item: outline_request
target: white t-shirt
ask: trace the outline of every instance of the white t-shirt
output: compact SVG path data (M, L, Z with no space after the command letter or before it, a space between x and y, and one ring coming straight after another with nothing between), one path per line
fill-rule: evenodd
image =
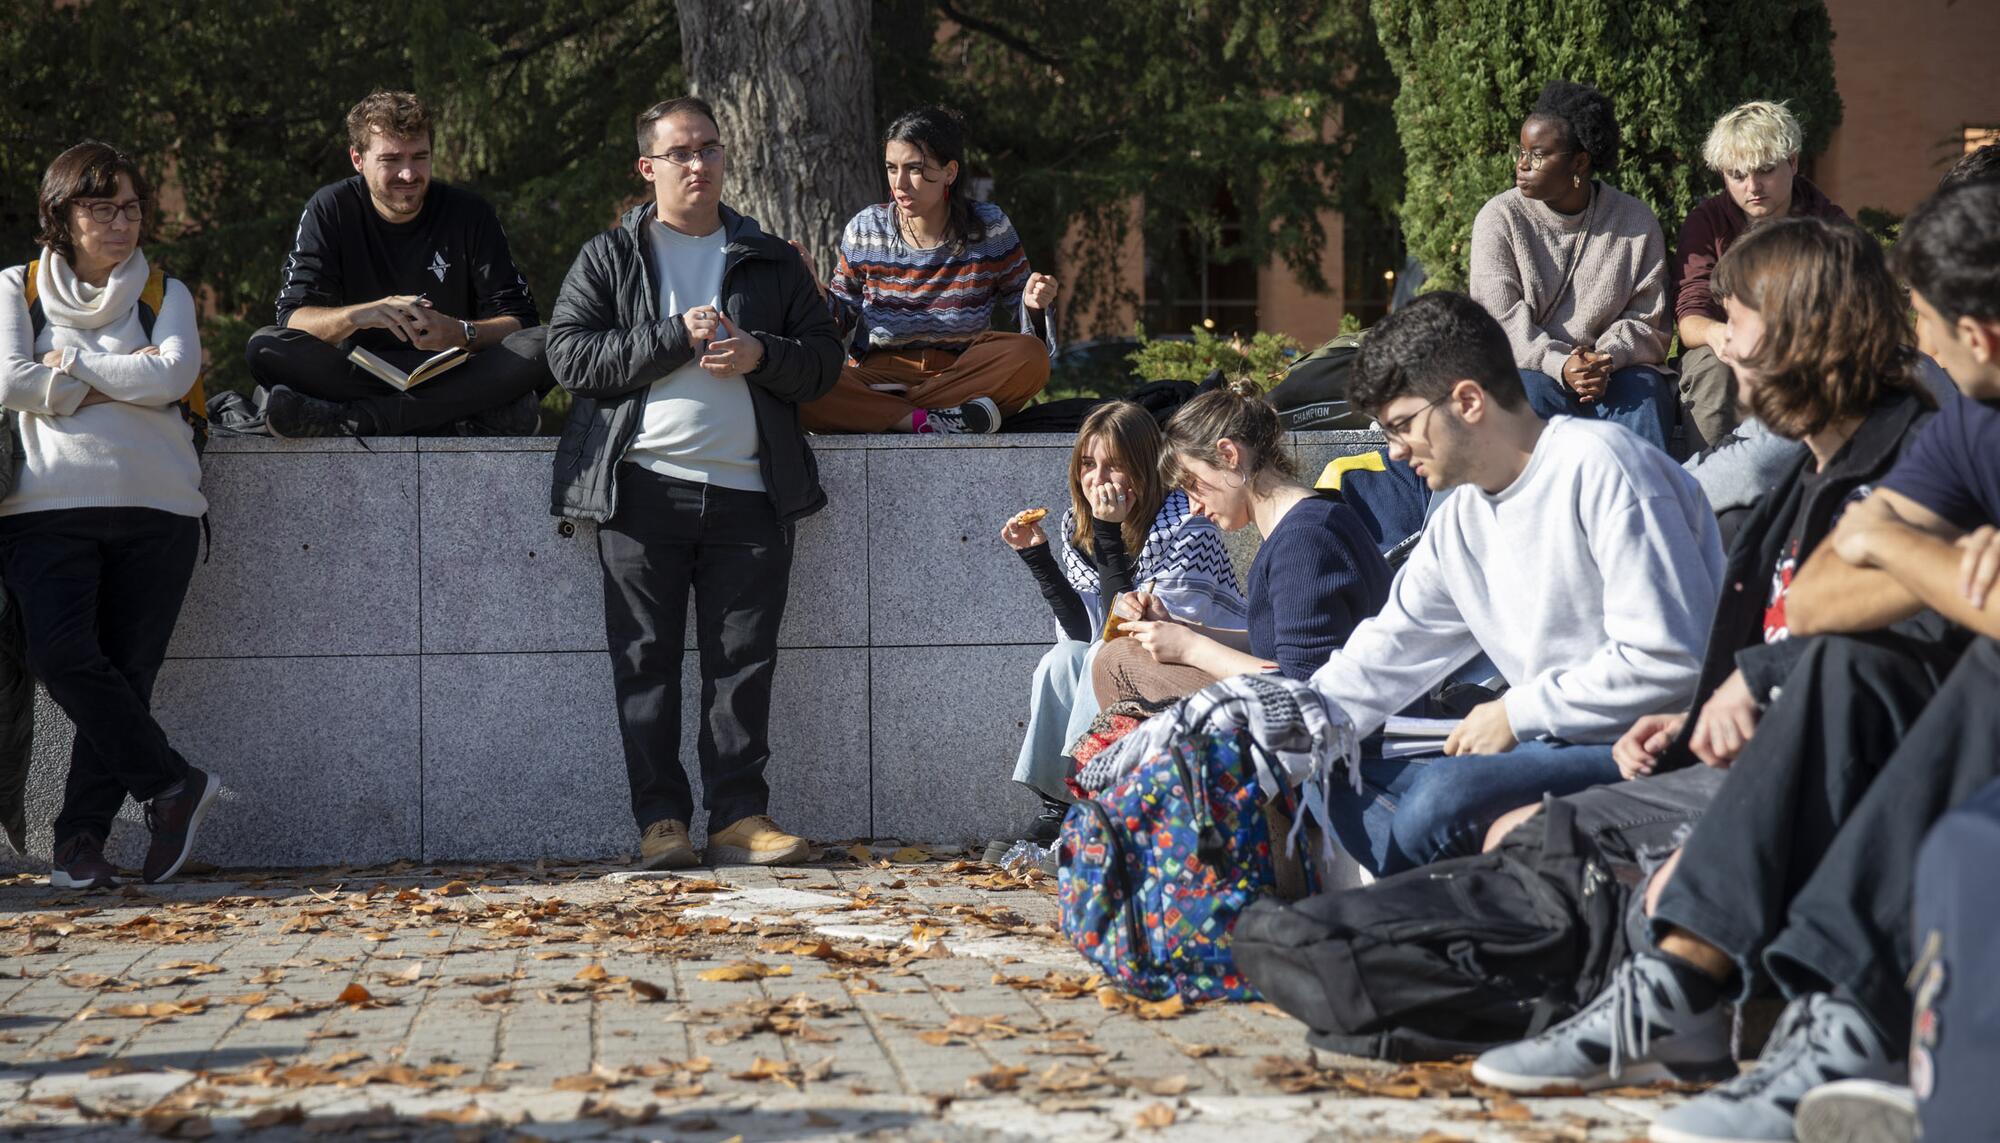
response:
M1495 496L1470 485L1454 489L1433 515L1379 615L1362 622L1309 684L1342 707L1365 736L1483 649L1511 686L1502 701L1518 740L1551 737L1574 743L1610 743L1643 714L1685 711L1691 703L1708 628L1719 597L1724 563L1717 525L1701 488L1663 452L1608 421L1559 416L1550 420L1521 476Z
M641 427L625 458L656 474L744 491L764 491L758 456L758 433L748 383L741 377L716 378L699 366L700 349L693 358L652 385L646 399ZM717 300L725 259L726 238L721 228L708 235L688 237L650 218L645 229L647 252L660 292L660 316L665 318Z

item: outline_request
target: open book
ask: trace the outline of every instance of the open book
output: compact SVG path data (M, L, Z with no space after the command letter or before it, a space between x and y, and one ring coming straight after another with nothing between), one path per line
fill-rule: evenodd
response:
M365 348L356 347L351 350L348 356L351 362L399 390L405 391L458 365L467 358L468 352L462 347L449 348L426 359L407 372L399 368Z

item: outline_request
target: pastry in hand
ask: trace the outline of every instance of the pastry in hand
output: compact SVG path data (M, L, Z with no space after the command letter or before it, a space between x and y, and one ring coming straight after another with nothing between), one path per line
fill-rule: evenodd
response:
M1028 526L1038 523L1049 515L1049 510L1045 507L1037 507L1021 511L1013 517L1012 523L1021 526Z

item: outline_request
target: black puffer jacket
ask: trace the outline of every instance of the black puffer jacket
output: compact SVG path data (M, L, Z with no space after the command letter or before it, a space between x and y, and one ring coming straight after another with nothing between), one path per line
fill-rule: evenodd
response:
M618 226L587 241L566 276L549 321L548 358L557 381L575 398L555 457L551 514L603 522L617 511L617 468L640 427L649 386L696 356L679 315L659 316L659 291L646 253L643 226L655 208L649 201L626 212ZM815 461L799 424L798 405L826 394L838 379L843 352L841 336L801 258L787 243L762 231L755 221L724 206L721 211L727 241L720 296L722 309L739 329L759 336L766 352L757 369L746 375L757 423L762 479L779 517L788 521L816 512L826 504Z

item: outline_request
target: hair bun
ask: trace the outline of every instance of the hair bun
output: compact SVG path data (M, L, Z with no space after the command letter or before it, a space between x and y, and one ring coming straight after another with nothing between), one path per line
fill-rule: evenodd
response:
M1246 375L1237 378L1227 383L1225 387L1227 392L1239 398L1247 400L1263 400L1265 395L1262 386L1253 378Z

